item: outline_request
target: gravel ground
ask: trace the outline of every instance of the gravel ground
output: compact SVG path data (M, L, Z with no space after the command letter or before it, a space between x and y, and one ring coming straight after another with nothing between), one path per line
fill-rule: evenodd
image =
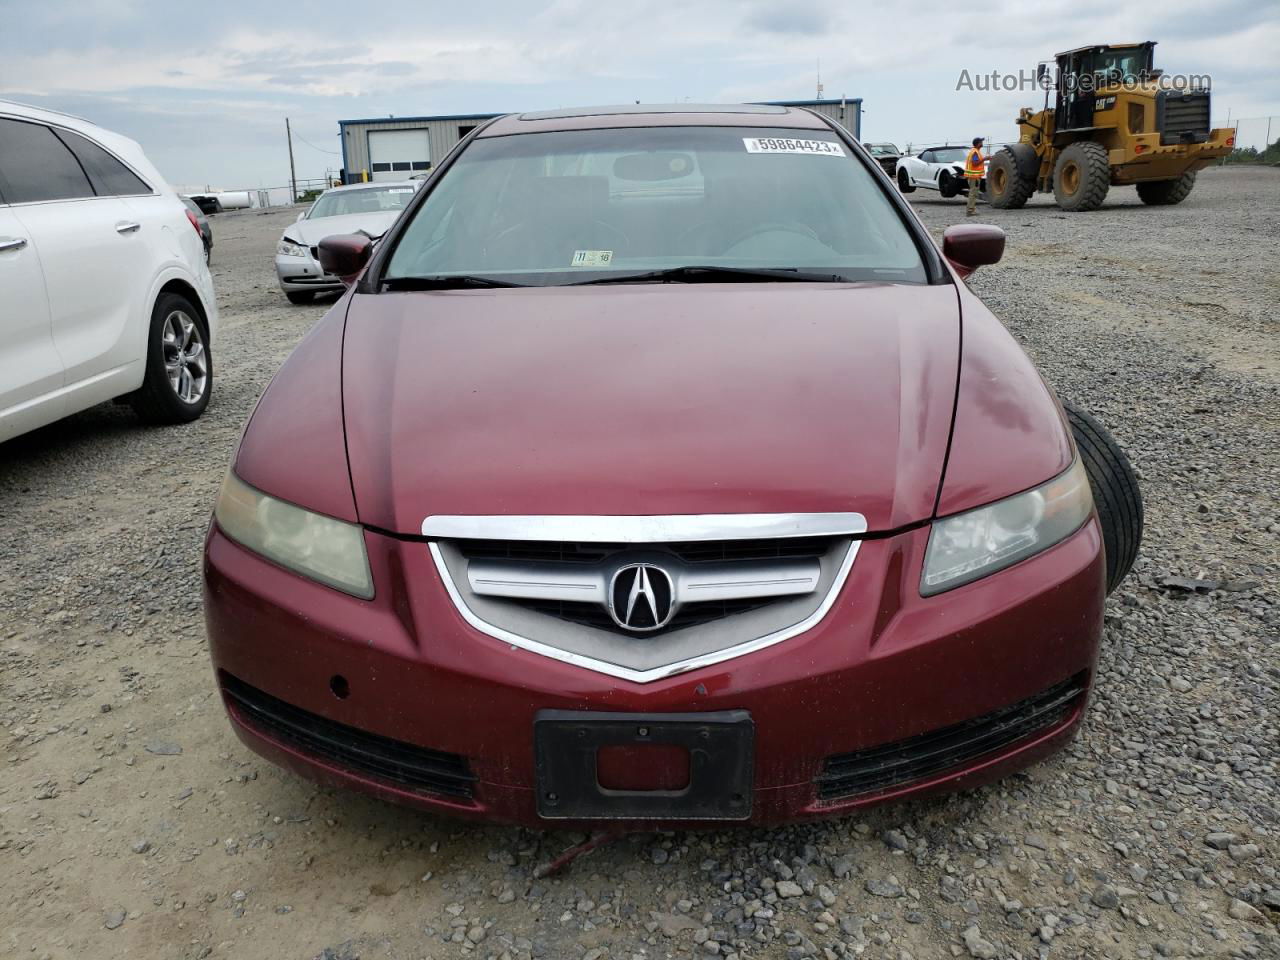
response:
M234 739L212 687L200 613L198 558L207 515L240 426L274 369L327 307L290 307L276 288L269 257L291 211L217 216L214 263L223 317L213 405L197 424L144 430L124 407L103 406L0 447L0 932L0 957L544 958L803 957L1280 957L1280 794L1276 782L1280 743L1280 502L1280 328L1280 170L1212 169L1178 208L1143 208L1131 189L1114 191L1104 211L1068 217L1040 199L1021 212L983 211L1011 237L1006 261L977 275L973 284L1032 353L1051 384L1102 418L1127 447L1145 482L1148 534L1134 574L1110 601L1097 695L1080 738L1057 758L982 791L880 809L859 818L775 830L636 835L599 849L553 879L535 882L532 869L572 841L572 835L462 825L314 786L257 760ZM963 204L920 191L910 197L933 230L963 220Z

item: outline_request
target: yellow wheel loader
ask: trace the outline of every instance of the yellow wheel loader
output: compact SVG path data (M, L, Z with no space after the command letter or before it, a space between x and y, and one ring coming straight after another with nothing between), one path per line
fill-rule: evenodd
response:
M1153 66L1154 41L1142 43L1083 47L1056 55L1057 81L1051 82L1049 64L1041 64L1037 76L1046 93L1043 110L1022 109L1016 122L1021 130L1019 142L1003 147L990 158L986 181L987 198L994 208L1020 209L1034 192L1052 192L1060 209L1075 212L1100 208L1111 185L1135 185L1140 199L1148 205L1178 204L1192 191L1197 171L1234 148L1234 131L1230 128L1210 129L1210 94L1207 88L1169 84ZM1049 106L1050 90L1057 90L1053 106Z

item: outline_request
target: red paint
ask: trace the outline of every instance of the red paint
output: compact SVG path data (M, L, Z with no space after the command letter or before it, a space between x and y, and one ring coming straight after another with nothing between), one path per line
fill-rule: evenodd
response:
M348 470L342 420L341 374L341 348L348 297L341 298L305 337L273 378L251 417L233 463L237 475L252 487L318 512L352 522L357 519Z
M425 517L437 514L664 514L857 511L865 515L872 530L888 530L928 519L936 501L954 400L959 343L956 291L952 286L766 284L666 285L354 295L348 317L343 368L347 446L360 521L382 529L418 535Z
M1069 467L1073 456L1072 444L1059 405L1031 362L1008 332L977 297L961 284L961 306L963 313L963 355L953 437L938 508L939 516L957 513L1039 485Z
M352 285L368 262L372 251L372 241L368 236L360 234L339 234L323 238L318 244L318 254L321 267L326 274L337 276L348 286Z
M1003 230L995 226L959 224L947 228L943 236L942 254L961 278L967 277L980 267L997 263L1003 256L1006 238Z
M205 610L214 666L291 703L340 722L423 746L468 756L479 780L473 805L391 789L272 744L236 723L237 732L252 748L300 772L416 806L539 825L533 794L533 718L539 709L675 712L747 709L756 729L755 823L831 814L919 791L975 784L1030 762L1063 742L1054 733L955 773L884 796L823 805L811 784L826 756L889 742L969 719L1031 695L1094 665L1102 621L1103 561L1097 521L1053 548L994 576L934 597L920 598L918 584L927 528L864 543L833 611L812 631L755 654L645 685L619 680L513 648L468 627L448 599L424 544L366 533L371 565L380 593L364 602L295 576L249 553L212 528L205 553ZM351 695L338 701L328 687L335 672L349 679ZM886 576L895 550L904 556L897 578ZM400 587L385 590L394 570Z
M383 736L467 757L477 778L471 802L397 789L284 746L228 705L235 731L254 751L305 775L432 811L537 826L533 734L536 712L547 709L650 713L747 710L755 731L753 824L839 814L888 800L985 783L1049 754L1074 735L1082 707L1056 727L954 771L877 794L823 803L813 782L827 756L890 743L987 714L1084 672L1091 678L1102 625L1104 557L1096 518L1061 544L992 576L927 599L918 592L930 520L996 500L1046 481L1069 465L1073 450L1059 406L1020 348L961 281L953 263L950 283L931 285L708 284L477 290L345 296L281 368L247 427L234 467L250 485L313 510L362 524L377 595L362 601L279 568L210 529L205 552L205 611L213 666L304 710ZM451 602L418 531L431 514L659 514L859 511L877 535L865 541L830 613L805 634L744 657L646 684L623 681L511 647L468 626ZM677 758L605 750L598 775L615 787L680 789ZM674 125L710 122L704 114L498 121L483 136L609 125ZM803 111L734 118L734 123L821 129L823 122ZM333 677L343 677L346 697L334 696Z

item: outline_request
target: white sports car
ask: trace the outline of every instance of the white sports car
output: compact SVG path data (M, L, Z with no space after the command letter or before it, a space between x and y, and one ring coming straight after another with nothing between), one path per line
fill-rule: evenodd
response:
M970 148L963 146L944 146L929 148L899 159L896 166L896 179L902 193L911 193L918 187L938 190L943 198L954 197L967 191L967 185L964 175L965 158ZM980 189L985 191L985 177L980 183Z

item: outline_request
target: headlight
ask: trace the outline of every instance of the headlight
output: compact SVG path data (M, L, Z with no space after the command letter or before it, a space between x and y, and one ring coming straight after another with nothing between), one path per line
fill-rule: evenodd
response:
M244 483L229 469L220 491L214 513L218 525L227 536L249 549L295 572L358 597L369 599L374 593L362 529L357 525L312 512L262 493Z
M288 238L282 238L279 242L277 250L280 255L299 257L309 257L309 250L304 246Z
M1039 487L972 511L935 521L931 529L920 587L921 595L928 596L977 580L1048 548L1075 532L1091 514L1093 503L1087 475L1078 456L1066 471Z

